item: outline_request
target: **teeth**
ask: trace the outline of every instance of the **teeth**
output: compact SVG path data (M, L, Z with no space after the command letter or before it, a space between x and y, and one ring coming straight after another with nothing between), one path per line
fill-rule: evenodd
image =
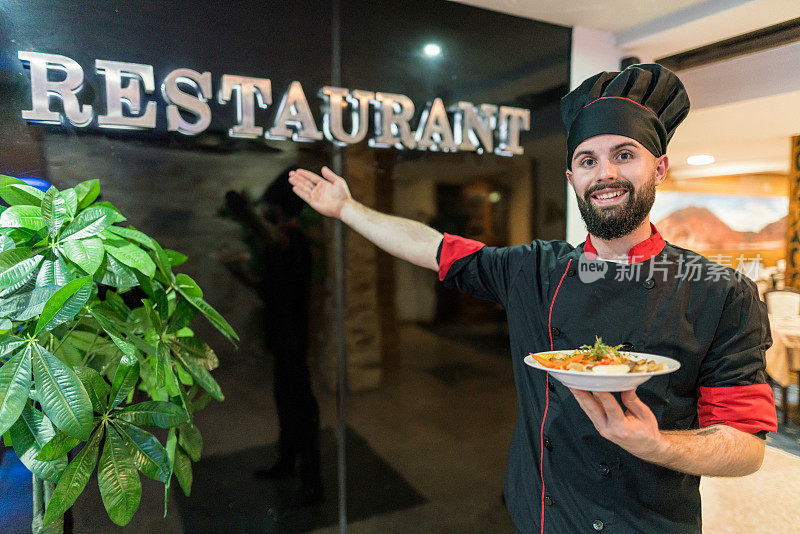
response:
M624 193L621 191L617 191L619 192L605 193L607 194L597 195L596 198L601 199L607 199L619 196Z

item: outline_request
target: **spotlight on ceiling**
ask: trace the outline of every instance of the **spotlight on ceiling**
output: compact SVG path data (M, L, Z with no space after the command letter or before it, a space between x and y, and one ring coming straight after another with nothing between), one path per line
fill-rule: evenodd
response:
M695 155L687 158L687 164L696 166L705 165L711 164L715 162L715 158L711 155Z
M441 47L437 44L433 43L429 43L424 46L423 51L427 57L435 57L441 55Z

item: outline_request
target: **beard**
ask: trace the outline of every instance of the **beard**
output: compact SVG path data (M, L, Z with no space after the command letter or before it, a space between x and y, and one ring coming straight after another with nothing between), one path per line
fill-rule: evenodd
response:
M639 227L649 213L653 205L655 197L655 175L650 180L643 184L640 191L636 192L632 183L625 179L616 180L613 184L598 184L586 190L582 199L576 192L576 198L581 215L590 234L605 240L617 239L629 234ZM624 204L605 207L598 207L592 203L591 194L608 187L623 188L628 191L628 198Z

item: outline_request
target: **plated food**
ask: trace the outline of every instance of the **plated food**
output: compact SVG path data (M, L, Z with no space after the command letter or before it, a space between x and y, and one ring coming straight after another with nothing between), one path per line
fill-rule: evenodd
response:
M597 391L617 392L634 389L653 376L671 373L680 368L680 363L676 360L668 357L643 353L620 351L620 346L610 346L605 344L598 338L593 346L584 345L577 349L532 353L524 358L524 362L531 367L548 372L551 376L570 388Z
M603 343L601 337L597 337L594 346L584 345L577 349L570 352L557 352L530 354L539 364L550 369L555 369L586 372L592 372L600 374L618 374L660 371L664 368L664 364L645 358L631 358L618 350L623 345L610 346Z

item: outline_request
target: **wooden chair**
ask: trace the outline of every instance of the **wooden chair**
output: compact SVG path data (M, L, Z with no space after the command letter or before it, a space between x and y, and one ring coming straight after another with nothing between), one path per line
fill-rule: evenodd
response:
M769 289L764 291L763 295L767 308L769 314L779 316L795 316L800 315L800 290L792 288L784 288L782 289Z

